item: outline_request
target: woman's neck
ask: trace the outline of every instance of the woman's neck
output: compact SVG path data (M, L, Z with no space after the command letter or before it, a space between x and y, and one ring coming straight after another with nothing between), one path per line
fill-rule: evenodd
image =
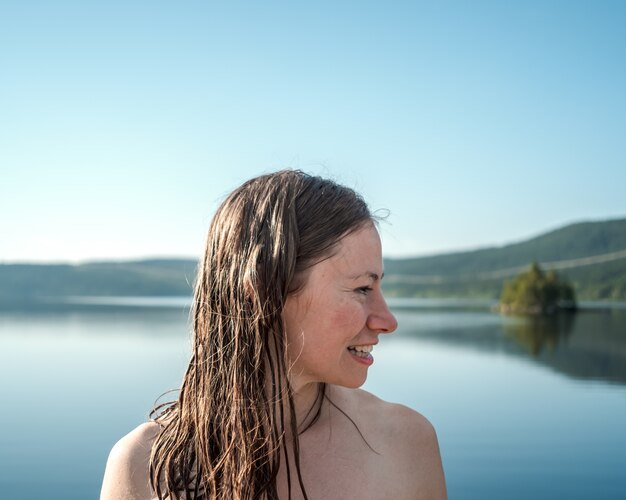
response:
M293 400L298 432L302 432L311 425L320 411L323 403L323 396L326 389L323 384L317 382L300 385L292 382Z

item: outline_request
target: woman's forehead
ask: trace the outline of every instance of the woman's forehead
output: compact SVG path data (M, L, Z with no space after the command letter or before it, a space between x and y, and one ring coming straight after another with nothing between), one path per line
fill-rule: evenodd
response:
M316 270L323 273L337 273L348 279L359 279L368 278L376 281L382 277L382 259L380 239L376 230L373 226L364 228L348 235L338 242L334 252L330 257L313 266L312 271Z
M365 258L367 257L375 258L381 255L381 242L377 229L372 225L367 226L347 235L338 242L337 254L341 255L345 258L349 258L353 255Z

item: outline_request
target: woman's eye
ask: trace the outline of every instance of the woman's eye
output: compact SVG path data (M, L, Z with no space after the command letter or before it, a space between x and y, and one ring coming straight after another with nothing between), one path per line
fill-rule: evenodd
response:
M373 290L372 289L372 288L368 286L363 286L365 287L360 287L356 289L357 292L361 294L366 295Z

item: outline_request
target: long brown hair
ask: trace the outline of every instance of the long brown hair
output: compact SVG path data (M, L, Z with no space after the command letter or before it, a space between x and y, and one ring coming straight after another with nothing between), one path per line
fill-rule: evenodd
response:
M308 268L330 255L339 240L374 219L363 199L352 190L329 180L292 170L284 170L249 180L229 195L216 212L209 229L204 256L199 264L192 311L193 323L193 352L177 399L156 418L162 427L153 447L150 463L150 480L158 498L195 498L278 499L276 480L282 456L288 457L287 428L293 437L291 446L299 488L306 499L299 463L298 432L291 388L288 376L289 366L282 314L286 298L304 284ZM320 384L316 412L309 425L313 424L324 396L325 384ZM288 458L285 463L290 498L292 482Z

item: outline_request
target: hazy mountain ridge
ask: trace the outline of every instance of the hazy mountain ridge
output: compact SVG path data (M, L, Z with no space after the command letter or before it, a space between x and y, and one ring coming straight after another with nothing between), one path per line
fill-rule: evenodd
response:
M423 257L384 260L386 277L383 283L387 293L396 296L447 297L474 297L497 298L507 277L513 275L516 269L527 265L535 260L541 264L567 261L569 267L558 272L573 282L580 299L626 300L626 218L599 222L582 222L566 226L524 241L503 246ZM61 299L68 296L187 296L192 293L197 261L188 259L149 259L148 260L117 262L93 262L81 264L0 264L0 303L6 304ZM612 260L589 265L577 265L578 259L608 254Z
M395 259L386 259L386 274L394 274L405 273L431 275L455 275L498 270L526 265L533 261L548 262L581 258L626 250L626 219L598 222L582 222L569 225L540 235L524 241L503 246L422 257Z
M494 298L498 297L504 280L514 275L521 268L535 261L548 268L556 268L561 275L572 281L580 299L626 300L626 218L599 222L582 222L569 225L518 243L464 252L404 259L385 259L385 271L388 277L385 286L390 294L402 296L480 296ZM584 258L603 256L604 261L585 265Z
M185 259L154 259L150 260L119 262L95 262L75 265L67 264L10 264L0 265L0 302L11 303L46 301L71 296L178 296L191 294L197 261Z

